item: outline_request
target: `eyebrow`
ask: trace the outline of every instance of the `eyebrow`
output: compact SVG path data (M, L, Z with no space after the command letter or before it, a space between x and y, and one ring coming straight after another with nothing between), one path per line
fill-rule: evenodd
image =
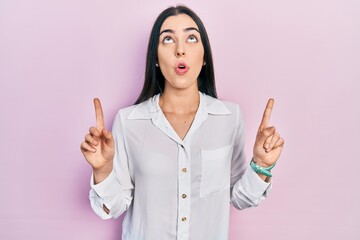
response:
M198 31L196 32L200 33L198 29L194 27L187 27L189 28L185 28L184 31L185 32L187 32L193 30ZM159 36L164 33L168 32L174 34L175 32L174 30L170 29L163 29L165 30L161 31Z

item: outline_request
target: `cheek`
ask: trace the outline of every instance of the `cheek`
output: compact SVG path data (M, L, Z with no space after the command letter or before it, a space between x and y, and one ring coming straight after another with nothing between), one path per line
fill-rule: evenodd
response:
M204 49L202 45L197 46L194 50L194 55L195 55L197 59L204 59Z
M168 60L169 60L169 51L168 49L164 49L164 47L161 48L160 45L157 52L158 64L160 65L159 67L162 74L165 78L166 79L168 79L170 75L169 67L170 64Z
M204 58L204 51L202 47L201 48L193 49L195 50L192 59L193 57L194 63L194 64L199 65L201 65L202 66Z
M162 46L159 46L157 53L158 57L158 60L159 64L165 65L169 62L168 60L172 54L172 48L171 50L168 46L167 48Z

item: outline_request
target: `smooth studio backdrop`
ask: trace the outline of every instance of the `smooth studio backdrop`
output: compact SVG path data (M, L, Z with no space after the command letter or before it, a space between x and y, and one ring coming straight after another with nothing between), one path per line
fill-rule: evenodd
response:
M360 89L360 2L355 0L311 0L207 1L182 1L199 14L207 28L213 51L219 98L240 103L245 116L247 136L246 151L250 160L255 134L268 97L276 98L271 121L286 140L282 157L274 169L273 189L268 199L257 208L238 211L231 209L230 239L263 240L300 240L304 239L351 240L360 239L360 190L359 185L360 159L359 155ZM132 104L139 94L143 81L146 48L151 26L162 9L179 2L160 0L153 1L23 0L0 0L0 206L0 240L41 239L61 240L65 239L108 240L120 239L122 219L103 221L92 212L88 199L90 168L80 152L80 145L89 127L96 123L92 100L96 96L102 100L107 128L111 127L114 116L118 109Z

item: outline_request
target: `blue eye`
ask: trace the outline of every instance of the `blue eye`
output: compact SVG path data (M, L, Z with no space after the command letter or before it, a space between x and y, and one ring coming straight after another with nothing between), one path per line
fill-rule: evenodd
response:
M198 39L193 35L191 35L190 37L189 35L188 42L193 43L198 42Z
M174 42L172 38L168 36L163 39L163 43L173 43Z

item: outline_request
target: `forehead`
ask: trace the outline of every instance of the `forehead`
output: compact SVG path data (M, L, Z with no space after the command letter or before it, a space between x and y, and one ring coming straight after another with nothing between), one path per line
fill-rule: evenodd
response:
M185 14L179 14L179 15L167 17L160 28L160 32L165 29L171 29L176 31L176 29L180 29L181 30L191 27L198 29L198 27L197 25L192 18Z

